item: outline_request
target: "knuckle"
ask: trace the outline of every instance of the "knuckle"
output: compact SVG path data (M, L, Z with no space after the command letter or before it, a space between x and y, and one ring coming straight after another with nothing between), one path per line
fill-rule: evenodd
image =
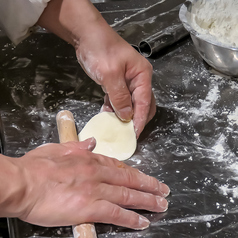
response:
M104 77L105 78L111 79L109 78L112 77L116 75L118 75L118 74L120 71L118 66L116 65L107 65L105 66L100 68L100 72Z
M85 166L84 171L85 175L86 173L88 177L94 177L97 172L97 169L95 165L91 163L90 164Z
M91 182L85 182L82 187L83 188L83 192L85 199L87 196L87 199L89 195L89 198L92 194L92 193L95 189L95 184Z
M76 203L76 205L78 208L85 207L88 205L89 200L87 196L83 195L79 195L77 198Z
M80 176L80 177L86 179L86 180L89 179L93 180L98 173L98 164L93 162L95 162L95 161L92 157L91 160L82 161L82 162L80 161L76 158L72 164L74 170L75 176L81 175Z
M113 206L112 210L111 208L111 214L110 212L111 216L111 217L114 222L119 220L121 216L121 208L118 206Z
M93 165L97 165L96 164L100 166L100 165L104 166L105 165L107 166L111 164L111 162L112 158L99 154L93 154L96 156L93 158L91 158L91 163L92 161Z
M128 91L122 90L124 91L120 90L122 91L112 92L111 96L110 94L109 96L114 106L118 104L122 109L124 107L123 102L126 102L126 104L131 101L131 97Z
M122 166L125 167L125 163L122 161L117 160L119 159L114 158L110 158L112 164L117 167L120 165L124 165Z
M100 164L110 166L114 166L118 168L124 168L125 166L125 164L112 157L105 156L101 155L100 154L98 160Z
M125 187L121 187L121 191L122 201L121 203L124 205L126 205L130 204L130 193L129 189L128 189Z
M154 190L157 188L158 188L158 182L156 178L149 176L148 177L148 184L151 189Z
M95 158L94 158L96 162L97 160L97 163L106 164L107 164L107 163L109 159L108 157L100 154L96 154Z
M128 184L131 185L134 183L135 179L135 178L130 170L126 169L122 171L124 171L124 176Z

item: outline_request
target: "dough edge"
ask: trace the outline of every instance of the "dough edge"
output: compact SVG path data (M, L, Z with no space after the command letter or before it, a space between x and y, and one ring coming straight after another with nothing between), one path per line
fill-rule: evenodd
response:
M96 139L97 143L95 149L92 151L95 153L101 154L106 156L115 158L121 161L128 159L133 155L135 151L137 146L137 142L133 121L127 122L123 122L118 118L114 112L102 112L95 115L89 120L81 131L78 136L80 141L82 141L92 137ZM110 149L112 146L112 151Z

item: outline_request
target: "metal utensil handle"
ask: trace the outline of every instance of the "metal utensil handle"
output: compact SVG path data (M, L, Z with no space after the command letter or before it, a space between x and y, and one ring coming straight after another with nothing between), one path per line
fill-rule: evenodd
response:
M73 115L70 111L64 110L62 111L61 111L57 114L56 119L60 143L65 143L71 141L78 141L78 138L76 130L75 123ZM95 227L94 225L90 223L85 223L87 224L82 224L75 226L72 227L73 229L74 238L97 238Z

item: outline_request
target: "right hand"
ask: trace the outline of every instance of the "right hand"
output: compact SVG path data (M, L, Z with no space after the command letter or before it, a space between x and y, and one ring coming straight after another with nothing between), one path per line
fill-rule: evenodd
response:
M93 138L82 142L71 142L63 144L47 144L29 152L15 161L23 172L22 174L26 182L26 188L18 205L22 207L22 211L18 217L24 221L42 226L65 226L91 222L109 223L134 229L146 229L149 225L149 221L135 212L124 208L143 209L155 212L163 212L167 210L168 204L165 198L169 193L169 189L166 184L161 183L154 178L146 175L134 168L128 166L120 161L97 154L91 152L95 145L95 141Z
M129 121L133 119L134 126L137 138L139 137L145 126L153 117L156 111L156 106L151 84L153 70L151 64L140 54L111 28L99 12L90 1L86 0L51 0L36 23L54 33L74 46L75 48L78 61L87 74L97 83L102 86L102 88L106 94L104 104L102 110L106 111L110 110L115 111L116 115L123 121Z
M156 111L156 106L151 84L153 70L152 69L152 65L128 43L117 34L106 22L101 16L100 18L90 24L88 22L87 26L81 33L79 44L75 46L78 61L84 70L97 84L101 85L105 94L104 104L101 111L114 111L119 118L123 121L129 121L133 118L134 127L137 138L139 137L145 126L153 117Z

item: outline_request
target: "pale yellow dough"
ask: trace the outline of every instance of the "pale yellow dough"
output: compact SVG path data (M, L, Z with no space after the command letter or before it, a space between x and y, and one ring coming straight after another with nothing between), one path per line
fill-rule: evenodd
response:
M127 159L131 157L134 153L136 149L137 144L136 135L134 130L134 126L132 121L128 122L123 122L112 112L103 112L98 114L91 118L79 134L79 141L82 141L92 137L96 138L96 147L92 152L115 158L122 161Z

